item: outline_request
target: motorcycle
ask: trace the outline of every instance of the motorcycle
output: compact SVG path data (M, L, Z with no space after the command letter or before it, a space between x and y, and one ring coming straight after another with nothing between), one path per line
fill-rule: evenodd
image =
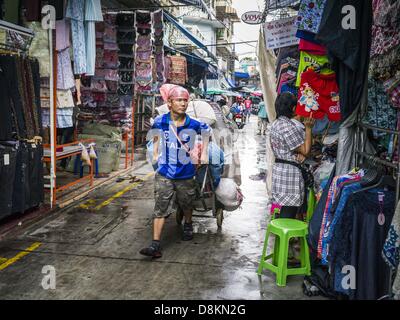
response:
M238 113L233 116L233 121L235 122L239 129L242 129L244 126L245 125L244 120L244 115L242 113Z

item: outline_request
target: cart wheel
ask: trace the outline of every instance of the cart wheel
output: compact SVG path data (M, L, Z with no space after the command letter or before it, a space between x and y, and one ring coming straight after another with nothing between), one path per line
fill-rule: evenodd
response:
M222 226L223 220L224 218L223 213L223 209L217 209L216 215L217 223L218 228L221 228Z
M176 212L176 221L178 225L181 225L182 224L183 216L184 216L183 212L179 207Z

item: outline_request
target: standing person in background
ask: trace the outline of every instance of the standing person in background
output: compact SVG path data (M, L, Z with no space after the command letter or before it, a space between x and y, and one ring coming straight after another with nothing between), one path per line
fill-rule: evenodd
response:
M259 103L258 118L258 131L257 135L261 135L261 134L265 135L268 123L269 123L264 101L262 101Z
M250 98L251 97L247 97L245 101L244 102L245 109L244 110L244 118L245 122L248 122L250 118L251 112L252 102Z

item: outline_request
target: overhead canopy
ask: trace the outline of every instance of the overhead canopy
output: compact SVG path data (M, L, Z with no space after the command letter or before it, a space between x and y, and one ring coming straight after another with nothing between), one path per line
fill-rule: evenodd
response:
M297 7L299 4L300 0L266 0L265 5L265 12L267 13L271 11L288 7Z
M167 18L165 19L171 23L183 34L198 47L206 52L209 56L215 60L217 60L216 59L212 53L207 49L207 47L188 30L174 18L170 15L168 13L164 12L164 17Z
M241 94L232 91L220 89L218 88L210 88L212 89L208 89L206 93L208 95L223 95L230 96L241 97Z
M209 63L203 59L195 55L189 54L185 52L181 51L165 45L164 48L165 46L166 51L173 52L178 52L182 55L185 56L186 59L189 64L195 64L202 67L207 68L209 68Z

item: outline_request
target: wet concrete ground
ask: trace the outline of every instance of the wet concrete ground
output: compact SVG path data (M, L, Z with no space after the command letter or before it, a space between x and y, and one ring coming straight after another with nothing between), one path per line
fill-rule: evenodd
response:
M249 176L257 174L264 168L263 159L264 146L263 137L255 135L257 118L253 116L250 123L240 133L237 142L241 162L242 188L245 198L241 209L226 214L221 231L217 229L216 218L194 218L194 241L186 242L181 241L181 228L172 216L167 221L162 238L163 258L154 261L140 255L139 250L151 241L151 216L154 203L153 196L153 179L151 166L145 165L134 170L135 175L145 180L142 184L125 181L113 184L93 194L82 203L52 215L25 229L16 230L15 236L0 242L0 299L297 299L310 299L301 292L302 277L290 276L286 287L280 288L275 285L275 276L268 271L264 272L263 280L265 291L264 296L260 295L258 278L256 272L261 253L268 216L264 182L251 180ZM56 289L43 289L42 282L46 266L54 267L56 277Z

